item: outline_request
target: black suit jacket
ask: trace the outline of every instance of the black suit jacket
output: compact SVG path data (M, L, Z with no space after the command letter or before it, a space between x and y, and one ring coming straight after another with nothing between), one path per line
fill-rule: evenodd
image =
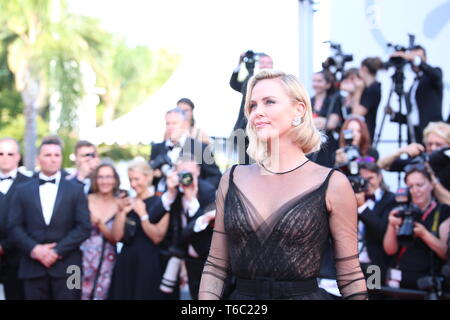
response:
M384 192L383 196L380 201L376 203L373 211L367 208L359 215L359 219L365 224L365 243L371 263L380 267L383 275L385 277L389 262L389 258L384 251L383 246L383 238L388 225L388 217L391 210L396 206L395 195L391 192Z
M18 275L20 279L30 279L48 276L59 278L67 277L67 268L71 265L81 266L81 257L80 244L90 236L91 226L87 202L82 187L61 177L56 198L52 217L49 225L47 226L43 216L39 193L39 180L35 179L18 187L13 199L13 203L9 221L9 229L13 241L24 253L21 259ZM30 258L31 250L39 244L51 243L56 242L55 250L62 258L47 270L39 261Z
M12 201L13 196L19 186L31 180L31 178L24 175L18 172L16 178L12 184L10 188L6 194L0 202L0 244L5 251L5 255L4 260L9 260L10 262L14 262L8 258L9 255L16 256L17 251L11 240L8 236L8 222L9 212L11 207Z
M178 193L177 197L171 207L169 225L166 235L160 245L162 250L167 250L172 246L176 246L186 254L189 246L191 244L199 255L199 259L204 259L208 255L212 234L212 228L210 227L200 232L196 233L193 230L195 225L195 221L205 213L205 209L210 208L214 204L215 200L216 189L207 182L199 180L199 189L197 198L200 204L199 210L191 217L187 217L187 224L183 228L181 224L182 204L182 194ZM150 216L150 222L157 221L166 211L163 206L161 199L155 206L153 212Z
M242 93L242 98L240 107L238 117L234 126L233 130L241 129L245 130L247 124L247 120L245 116L244 108L245 104L246 94L249 77L248 77L242 82L238 81L238 72L233 72L231 77L230 80L230 86L236 91Z
M442 121L443 79L442 71L439 67L434 68L423 61L419 67L423 74L420 78L415 97L417 102L419 114L419 126L416 132L417 137L416 138L417 142L421 143L423 130L427 126L429 122L436 121ZM411 88L409 93L406 96L406 105L408 114L412 111L411 96ZM406 123L406 116L397 113L393 119L393 121L404 123Z
M21 254L20 250L14 245L8 232L8 223L13 196L19 186L31 180L31 178L24 175L18 172L16 177L13 183L8 191L4 196L3 200L0 200L0 244L5 252L1 259L1 268L0 274L6 274L8 269L17 269L19 265Z
M214 161L213 154L209 146L197 140L191 138L187 138L185 143L182 147L182 150L180 156L184 153L189 153L195 156L196 162L200 164L200 179L201 179L209 183L214 187L217 188L219 184L222 174ZM151 154L150 157L150 161L154 160L158 156L167 154L169 150L166 146L165 141L160 143L152 144ZM153 181L153 185L156 187L160 179L155 178Z

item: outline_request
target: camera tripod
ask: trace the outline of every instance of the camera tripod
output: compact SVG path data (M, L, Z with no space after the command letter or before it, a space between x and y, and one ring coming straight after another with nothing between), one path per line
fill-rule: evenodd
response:
M408 112L404 116L403 111L403 106L406 106L406 94L404 90L404 83L405 77L403 69L405 63L402 63L402 65L396 65L394 74L391 77L392 83L386 106L385 105L384 112L382 122L373 144L374 148L377 149L378 144L380 140L381 133L382 133L386 117L392 113L391 104L392 97L395 91L398 98L398 113L401 117L405 117L407 127L411 143L412 142L416 142L416 138L415 135ZM403 140L402 133L402 129L403 121L399 121L397 142L399 149L402 145ZM400 186L400 173L398 176L398 182Z

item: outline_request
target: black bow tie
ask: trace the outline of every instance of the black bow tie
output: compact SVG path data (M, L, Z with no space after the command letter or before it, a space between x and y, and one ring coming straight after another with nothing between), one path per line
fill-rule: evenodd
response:
M56 179L45 180L43 179L39 179L39 185L42 185L47 183L51 183L56 184Z
M7 177L1 178L0 177L0 182L6 180L12 180L14 179L10 176Z
M176 144L169 145L168 148L170 151L177 147L180 147L180 144L178 143L174 143Z
M376 202L376 200L375 195L371 194L373 195L366 195L366 200L371 200L375 202Z

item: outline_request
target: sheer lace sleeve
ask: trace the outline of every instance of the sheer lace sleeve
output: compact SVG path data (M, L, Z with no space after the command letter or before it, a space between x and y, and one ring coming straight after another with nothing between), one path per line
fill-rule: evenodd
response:
M222 297L229 268L228 245L224 225L224 210L225 200L228 190L230 171L229 169L222 177L219 186L216 196L216 213L214 230L209 254L205 264L201 280L199 292L199 300L210 300L219 299Z
M329 218L330 229L334 242L334 252L337 275L337 281L340 292L345 299L367 299L367 290L364 275L361 269L359 260L357 244L357 208L355 196L348 179L341 172L334 172L331 177L326 196L327 202L327 206L330 212L330 220Z

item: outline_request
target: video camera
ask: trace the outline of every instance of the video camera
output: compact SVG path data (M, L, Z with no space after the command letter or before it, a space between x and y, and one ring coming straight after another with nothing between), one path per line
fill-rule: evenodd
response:
M395 67L395 69L403 69L403 68L408 62L404 59L400 57L391 57L388 61L384 62L383 65L384 69L388 69L391 67ZM388 47L393 49L396 52L405 52L412 49L414 47L415 41L415 35L409 34L408 33L409 41L409 46L405 47L401 45L390 43L387 44Z
M358 193L366 191L368 186L368 181L359 175L359 166L358 159L361 158L360 152L358 147L352 144L353 140L353 134L352 130L343 130L343 132L345 143L344 151L347 157L347 162L337 167L346 175L350 182L354 192Z
M335 54L327 58L322 64L322 68L332 73L337 81L341 81L344 69L346 63L353 61L353 54L344 54L340 44L327 41L323 43L330 43L330 47L335 50ZM339 73L339 78L338 76Z
M165 178L166 177L173 171L174 164L173 163L167 154L162 154L158 156L154 159L155 160L150 161L150 165L153 170L159 169ZM192 184L194 179L193 178L193 174L187 171L180 171L178 174L179 180L181 185L186 186L188 186Z
M395 195L396 202L401 205L394 209L398 211L395 215L396 217L403 218L403 221L397 233L397 239L400 245L405 247L409 247L413 244L414 240L414 222L421 222L422 213L421 209L417 205L413 204L411 200L411 196L408 188L399 188Z

